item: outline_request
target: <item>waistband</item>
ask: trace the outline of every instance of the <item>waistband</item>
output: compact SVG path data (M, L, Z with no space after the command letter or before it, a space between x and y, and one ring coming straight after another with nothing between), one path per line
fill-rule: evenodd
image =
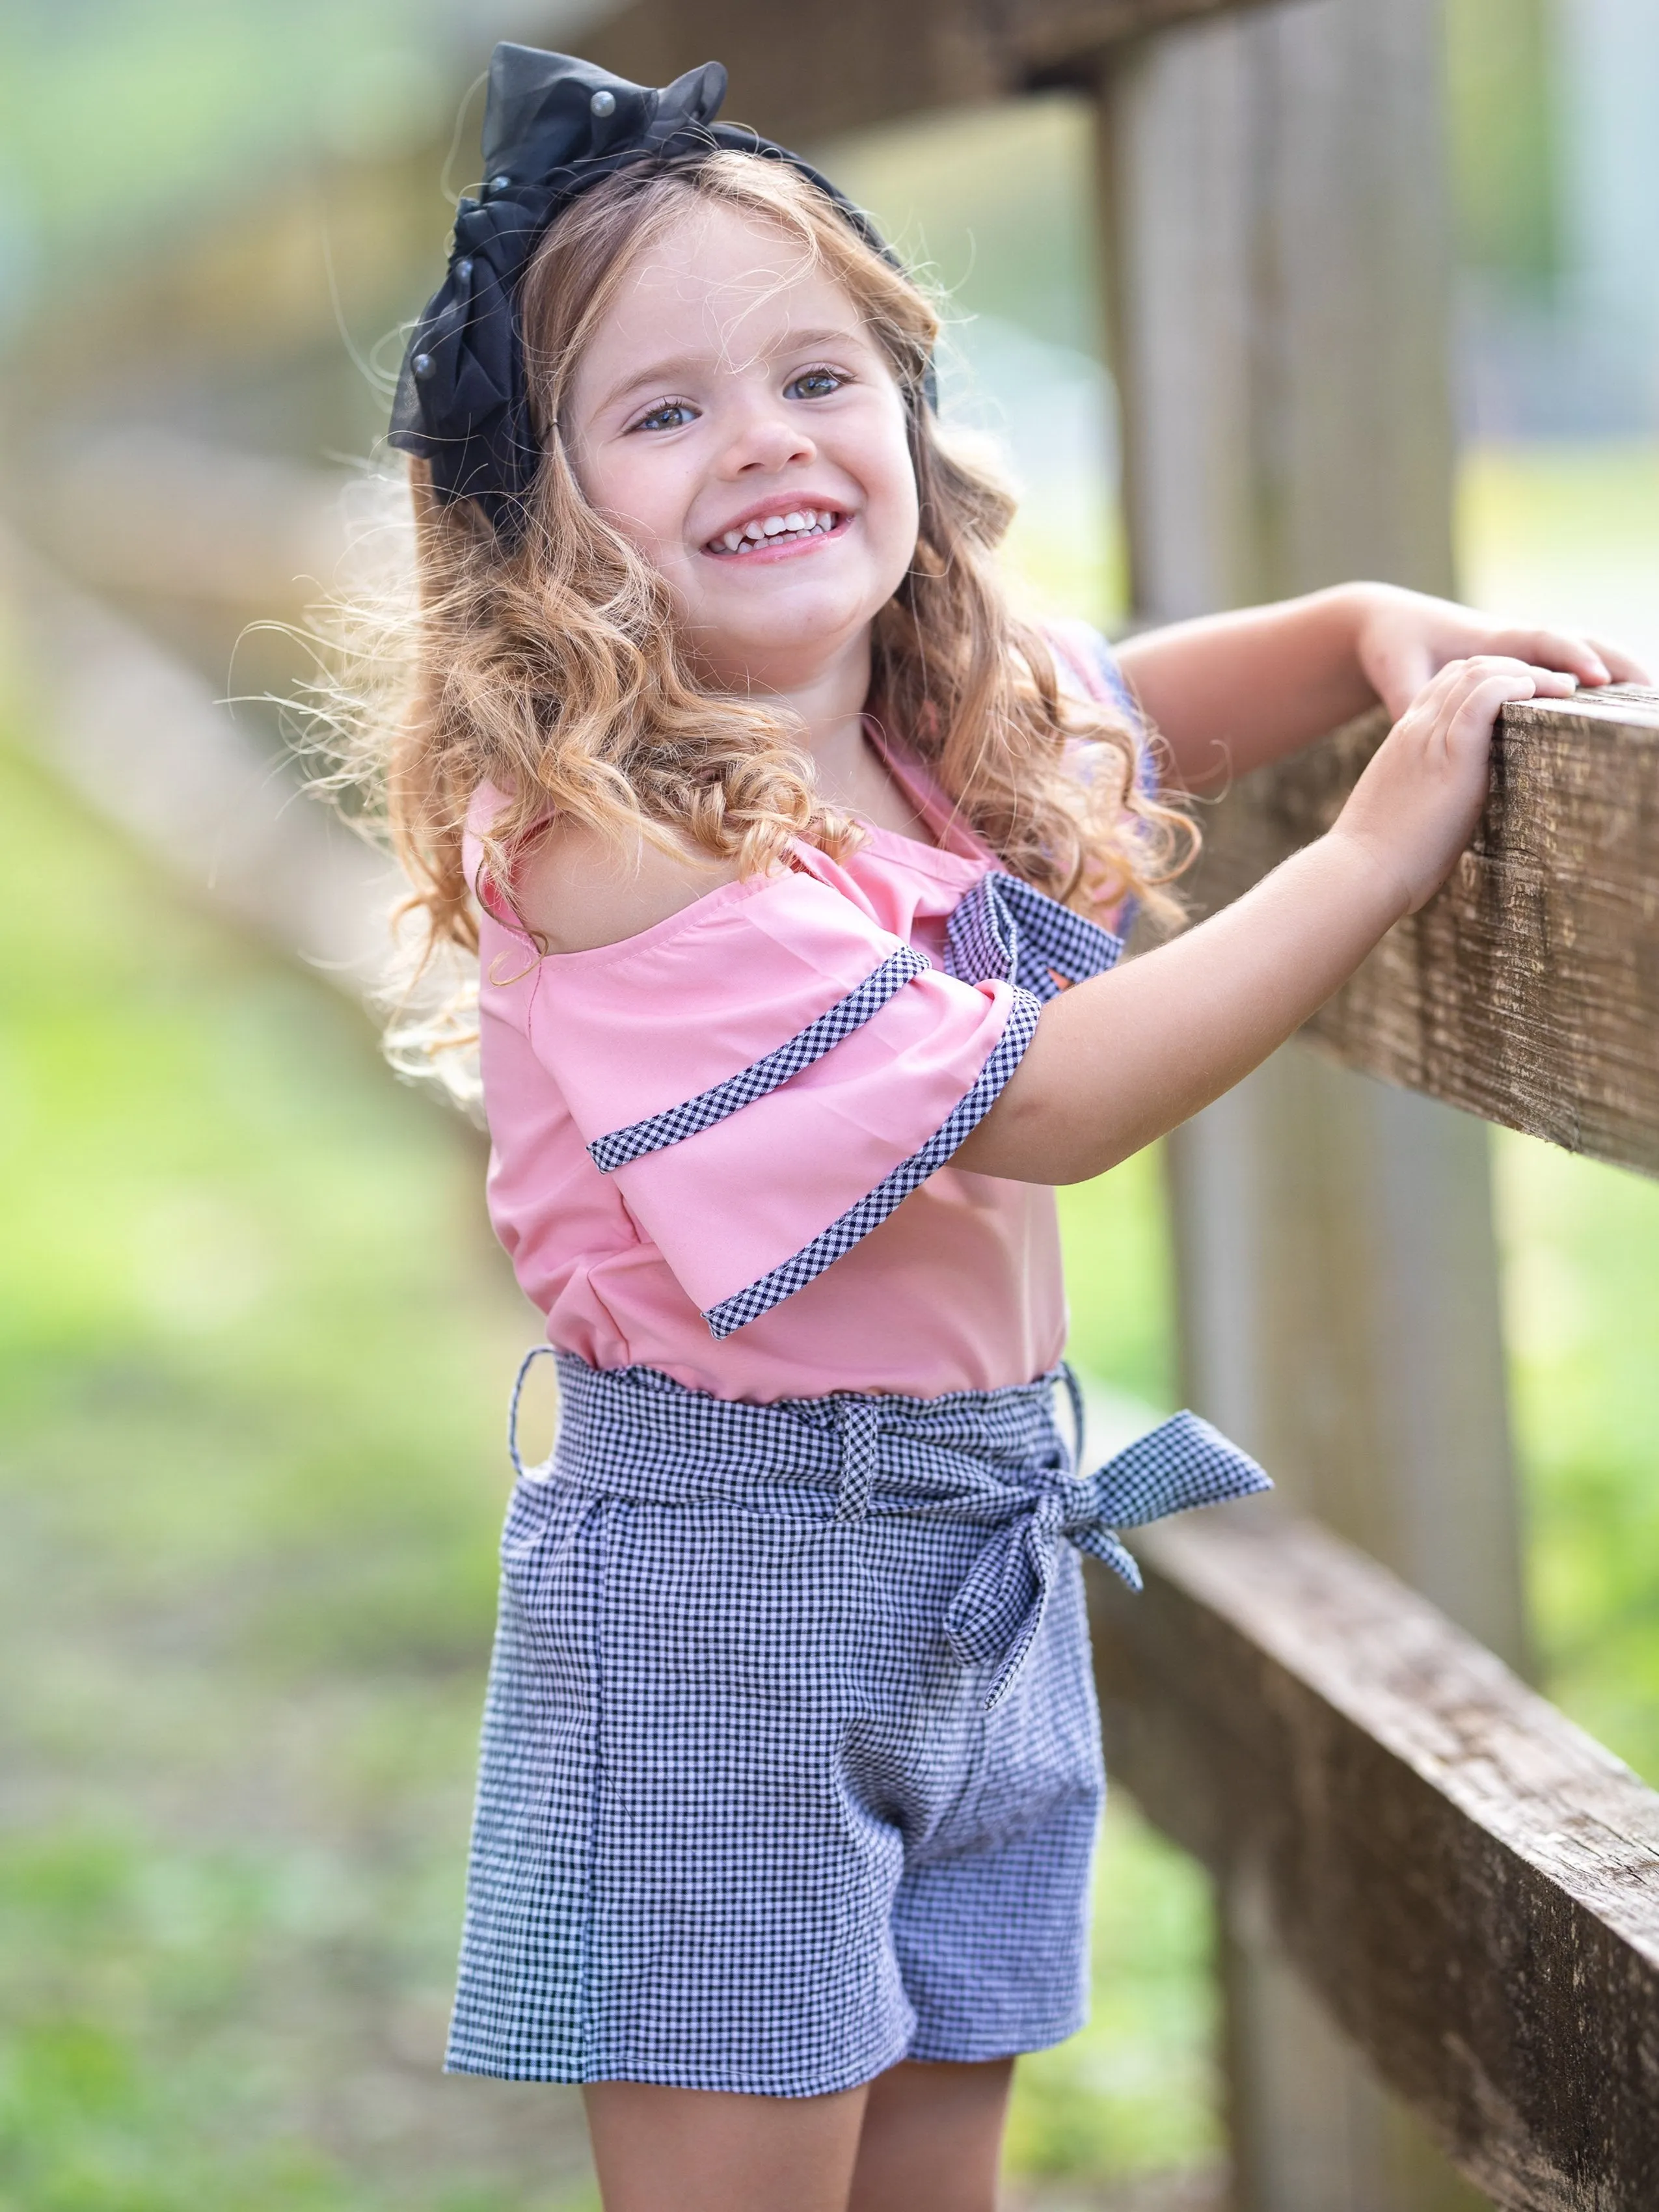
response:
M710 1502L846 1524L888 1516L946 1519L986 1527L988 1538L945 1618L946 1638L963 1664L1000 1662L986 1705L991 1711L1006 1693L1041 1624L1062 1539L1103 1561L1133 1590L1142 1586L1139 1567L1116 1533L1188 1509L1259 1492L1273 1486L1255 1462L1199 1416L1183 1411L1080 1477L1084 1426L1081 1393L1067 1366L1027 1383L926 1398L852 1392L757 1404L714 1398L646 1366L598 1370L570 1352L539 1344L526 1354L514 1385L508 1418L508 1455L520 1478L556 1481L596 1495L665 1506ZM516 1441L519 1401L530 1367L544 1355L556 1358L561 1396L558 1437L548 1462L526 1471ZM1067 1449L1054 1416L1055 1386L1066 1389L1075 1423L1076 1450Z

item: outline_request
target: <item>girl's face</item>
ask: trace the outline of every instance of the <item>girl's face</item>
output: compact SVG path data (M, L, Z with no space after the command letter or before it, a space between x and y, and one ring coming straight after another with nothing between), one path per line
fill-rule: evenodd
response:
M866 653L870 622L907 573L916 544L919 511L902 401L894 374L848 294L824 271L803 265L802 248L771 226L713 204L695 208L629 272L576 365L561 422L574 466L587 500L627 536L670 585L700 662L721 688L797 691L823 678L837 662Z

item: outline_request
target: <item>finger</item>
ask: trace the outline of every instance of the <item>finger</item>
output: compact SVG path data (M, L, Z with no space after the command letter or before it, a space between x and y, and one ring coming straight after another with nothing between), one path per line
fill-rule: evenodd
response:
M1447 662L1422 690L1400 720L1431 725L1442 723L1456 712L1463 700L1485 684L1495 682L1513 687L1510 696L1522 699L1534 695L1540 674L1554 680L1554 672L1534 672L1522 660L1493 653Z
M1449 665L1443 675L1450 680L1447 687L1449 691L1464 691L1490 682L1508 682L1533 687L1540 679L1558 680L1558 672L1536 668L1518 657L1488 653Z
M1465 659L1446 663L1425 683L1398 719L1398 723L1431 726L1446 720L1471 690L1486 678L1480 662ZM1505 664L1518 672L1522 664ZM1492 664L1486 663L1483 667L1489 672Z
M1522 702L1534 696L1534 688L1529 673L1488 672L1480 680L1472 684L1453 710L1447 722L1448 746L1476 742L1488 744L1499 712L1504 705Z
M1599 684L1610 681L1610 671L1595 642L1580 634L1540 628L1528 629L1518 629L1497 634L1490 641L1491 650L1502 654L1511 655L1555 671L1569 672L1588 684Z
M1609 672L1610 681L1650 686L1655 679L1650 668L1620 647L1599 639L1590 641Z

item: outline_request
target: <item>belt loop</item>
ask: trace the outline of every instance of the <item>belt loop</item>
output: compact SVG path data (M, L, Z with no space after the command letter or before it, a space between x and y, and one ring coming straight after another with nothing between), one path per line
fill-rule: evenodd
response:
M1073 1475L1081 1480L1084 1470L1086 1431L1085 1405L1080 1382L1069 1362L1061 1361L1060 1370L1069 1400L1074 1427L1075 1440Z
M842 1437L841 1468L835 1519L839 1522L861 1522L867 1511L877 1456L880 1422L878 1408L866 1399L851 1395L837 1397L836 1417Z
M544 1341L533 1346L526 1352L520 1366L511 1393L507 1424L507 1445L510 1460L516 1476L524 1480L526 1473L520 1456L518 1441L518 1417L521 1394L529 1370L537 1359L543 1356L553 1356L556 1347Z

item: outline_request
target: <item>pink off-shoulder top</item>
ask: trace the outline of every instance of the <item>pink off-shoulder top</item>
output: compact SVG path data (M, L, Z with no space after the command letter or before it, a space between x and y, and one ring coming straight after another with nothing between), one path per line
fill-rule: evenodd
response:
M963 980L957 935L1000 885L1036 902L958 823L918 763L890 752L888 764L939 842L932 847L874 826L843 863L797 843L785 871L719 887L641 935L592 951L540 957L480 873L480 838L501 801L489 786L477 793L469 820L465 866L481 904L480 1054L492 1151L488 1189L491 1220L553 1343L601 1369L644 1363L714 1396L761 1401L843 1390L933 1395L1027 1382L1054 1366L1064 1348L1066 1319L1053 1191L953 1168L948 1158L1006 1082L1035 1025L1036 1000L1007 976ZM1092 692L1121 697L1105 648L1091 637L1085 651L1067 651Z

